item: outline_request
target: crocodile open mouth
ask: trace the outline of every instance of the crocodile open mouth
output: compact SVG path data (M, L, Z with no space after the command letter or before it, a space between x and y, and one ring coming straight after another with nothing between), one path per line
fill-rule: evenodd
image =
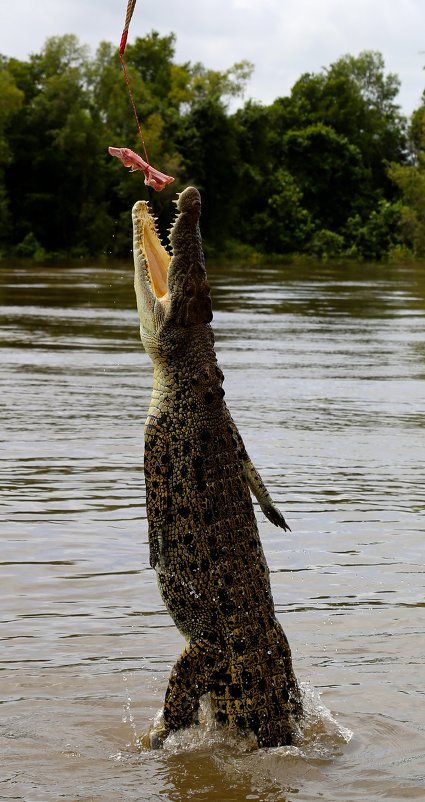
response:
M136 236L136 240L135 244L140 250L144 258L148 278L153 292L158 299L164 299L167 295L167 273L171 258L170 254L160 241L156 228L154 218L150 212L148 204L144 201L139 201L135 206L133 210L133 218L136 224L135 232Z

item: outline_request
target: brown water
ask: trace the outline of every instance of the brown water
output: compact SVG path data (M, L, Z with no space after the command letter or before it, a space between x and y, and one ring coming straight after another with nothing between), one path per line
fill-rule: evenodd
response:
M292 645L295 668L306 692L307 721L295 747L256 752L207 726L169 738L164 751L138 754L134 739L161 707L169 669L184 644L162 605L148 561L142 464L142 430L151 382L151 366L139 343L130 269L1 269L1 510L0 799L30 802L73 801L131 802L141 800L223 802L291 802L425 799L424 595L425 421L425 267L331 267L211 268L219 359L226 376L226 396L250 453L292 527L292 534L278 531L259 513L260 529L271 570L277 612Z

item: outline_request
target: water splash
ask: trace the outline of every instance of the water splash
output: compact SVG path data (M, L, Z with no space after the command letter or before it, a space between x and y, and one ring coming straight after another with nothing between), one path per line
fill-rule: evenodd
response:
M137 742L137 735L135 722L131 707L131 698L129 689L128 684L128 680L127 675L123 675L123 681L125 685L125 690L126 698L125 702L123 706L122 723L130 725L130 727L133 733L133 740Z
M321 700L319 692L308 683L300 683L303 700L304 715L298 726L293 745L264 750L260 752L285 755L312 760L329 760L341 753L342 747L350 742L353 732L340 724ZM170 734L164 743L164 750L170 753L222 748L226 751L230 749L240 755L259 750L253 734L244 735L228 730L216 724L208 695L201 698L199 723L183 730ZM153 723L154 727L160 724L163 710L158 710Z
M308 683L301 683L301 688L304 714L295 737L293 745L286 747L278 747L279 752L305 758L309 760L316 759L327 760L340 753L343 746L349 743L353 735L352 731L340 724L321 700L319 692Z

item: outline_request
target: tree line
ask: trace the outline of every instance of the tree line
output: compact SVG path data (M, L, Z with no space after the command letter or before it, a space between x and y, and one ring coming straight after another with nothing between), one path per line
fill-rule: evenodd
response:
M163 234L171 223L171 197L190 182L200 189L203 200L202 228L207 250L212 254L248 257L260 254L307 254L318 258L343 257L378 260L394 256L425 257L425 96L410 120L403 116L396 99L401 85L396 74L386 74L383 56L374 50L343 57L320 72L303 74L289 92L268 106L248 100L231 112L234 99L243 97L254 66L245 60L224 71L210 70L199 64L175 62L175 36L152 33L127 46L126 62L151 161L159 169L177 178L162 194L147 190L139 173L132 176L106 152L109 145L140 151L140 142L115 46L103 41L94 56L73 34L48 39L41 51L24 61L0 55L0 258L25 257L41 261L49 259L128 256L131 239L129 209L138 198L149 198Z

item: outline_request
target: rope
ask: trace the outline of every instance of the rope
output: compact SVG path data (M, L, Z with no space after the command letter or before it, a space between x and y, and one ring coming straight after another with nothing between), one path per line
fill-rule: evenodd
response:
M142 144L146 162L149 164L149 160L140 122L139 119L129 78L124 61L124 52L126 47L129 27L137 0L128 0L127 11L119 49L119 56L124 76L127 86L140 137Z
M128 0L128 4L127 9L125 22L124 27L124 31L128 31L128 30L134 10L136 4L136 0Z

